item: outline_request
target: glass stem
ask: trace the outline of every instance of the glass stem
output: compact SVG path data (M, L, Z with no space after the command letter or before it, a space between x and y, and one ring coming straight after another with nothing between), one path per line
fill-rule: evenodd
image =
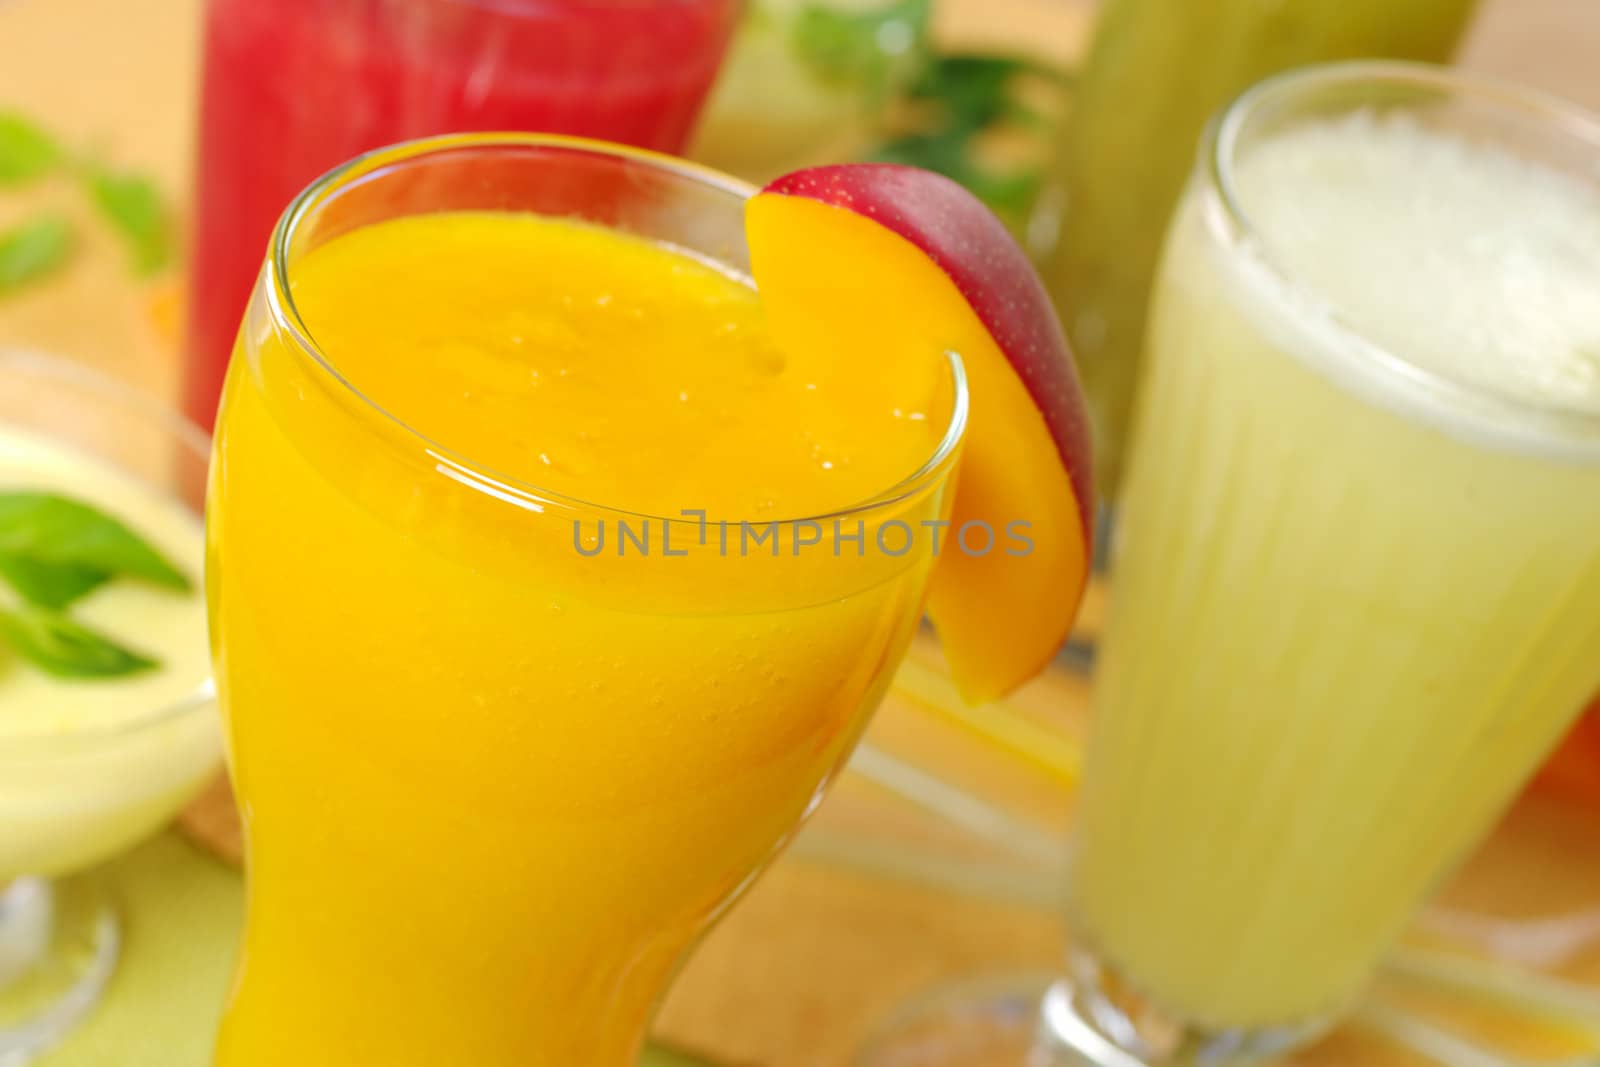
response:
M0 885L0 990L5 990L35 968L49 948L54 908L54 894L49 883L37 878L17 878Z
M1300 1024L1254 1029L1209 1028L1191 1023L1157 1005L1126 979L1085 949L1073 948L1068 957L1068 977L1052 985L1042 1000L1035 1048L1026 1067L1186 1067L1200 1063L1209 1067L1240 1067L1276 1059L1320 1033L1331 1020L1317 1019Z
M57 883L38 877L17 877L0 887L0 1067L25 1063L65 1035L95 1006L116 964L120 941L118 927L100 885L84 876Z

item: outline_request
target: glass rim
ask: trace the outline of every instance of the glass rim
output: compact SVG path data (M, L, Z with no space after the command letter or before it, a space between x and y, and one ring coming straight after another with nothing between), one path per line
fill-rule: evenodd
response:
M1221 211L1207 213L1212 228L1226 227L1220 236L1232 253L1250 245L1249 255L1284 289L1316 295L1319 290L1271 256L1238 188L1236 170L1241 137L1264 108L1331 88L1388 86L1483 104L1530 122L1539 132L1581 144L1593 159L1600 176L1600 116L1551 93L1495 78L1428 63L1392 60L1351 60L1303 66L1266 78L1240 93L1213 118L1200 141L1198 167L1209 203ZM1340 340L1346 358L1373 368L1388 378L1479 413L1512 417L1541 433L1575 437L1586 453L1590 447L1588 439L1600 433L1600 407L1556 398L1537 399L1508 392L1489 384L1467 381L1418 364L1372 336L1359 319L1326 305L1326 320Z
M141 390L96 369L27 348L0 345L0 371L16 370L29 377L51 379L94 395L102 401L133 412L140 421L156 426L164 435L203 462L210 460L211 436L174 407ZM0 733L0 761L8 759L20 749L58 749L64 752L111 741L170 723L211 706L215 700L214 680L209 670L193 689L180 697L155 704L151 709L116 721L66 730L42 729ZM163 492L198 519L199 515L176 494ZM46 432L55 441L59 435Z
M655 151L583 137L512 131L490 131L437 135L403 141L358 155L318 177L292 200L273 229L267 260L266 308L276 328L284 330L326 383L439 465L440 472L473 489L538 512L548 506L633 520L699 528L699 517L659 515L618 504L593 501L495 471L425 433L371 398L339 369L334 359L320 347L295 304L289 282L291 243L313 210L343 189L386 168L429 156L467 149L547 149L599 156L645 166L746 201L760 190L754 185L706 166ZM967 378L959 353L945 350L953 393L946 426L931 454L906 476L864 499L828 511L773 519L730 515L722 521L787 526L861 516L910 500L935 485L953 460L965 435L969 412Z

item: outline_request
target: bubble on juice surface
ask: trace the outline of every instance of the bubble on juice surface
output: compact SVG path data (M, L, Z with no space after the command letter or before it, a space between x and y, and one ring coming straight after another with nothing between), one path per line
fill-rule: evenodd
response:
M1269 261L1352 329L1400 359L1440 376L1515 400L1600 412L1600 183L1438 128L1406 114L1359 112L1338 119L1306 123L1246 147L1236 169L1236 190L1253 237Z

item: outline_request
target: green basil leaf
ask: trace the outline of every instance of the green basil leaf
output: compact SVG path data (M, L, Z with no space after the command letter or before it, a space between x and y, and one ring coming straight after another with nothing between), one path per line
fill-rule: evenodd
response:
M76 563L51 563L23 556L0 555L0 576L29 603L49 609L64 609L111 578L104 570Z
M35 607L12 611L0 610L0 636L25 660L54 677L69 679L99 679L119 677L147 670L158 665L155 660L122 646L57 612Z
M90 191L95 204L104 218L120 232L131 252L135 272L144 275L153 274L165 267L172 258L173 228L167 208L155 183L142 176L105 170L93 170L89 176Z
M192 583L179 569L120 521L82 502L49 492L0 492L0 556L24 559L47 565L68 565L116 576L136 577L175 591L190 591ZM18 587L18 592L26 596L26 589Z
M0 235L0 295L43 277L61 266L71 252L72 234L70 224L63 218L50 216L27 223Z
M36 124L13 112L0 112L0 186L20 184L41 176L57 166L62 160L64 153L52 137Z

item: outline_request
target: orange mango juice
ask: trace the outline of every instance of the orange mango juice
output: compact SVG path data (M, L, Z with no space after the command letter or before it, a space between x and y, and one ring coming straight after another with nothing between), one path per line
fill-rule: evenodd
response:
M768 339L759 298L742 277L681 250L586 224L516 213L446 212L381 221L332 238L289 267L288 289L305 338L259 301L242 329L223 403L210 499L208 576L213 647L249 850L248 921L238 979L218 1043L218 1067L438 1067L593 1067L631 1062L656 999L685 948L786 839L845 757L915 629L934 552L922 537L901 554L875 550L883 523L935 521L949 511L943 477L883 496L942 451L956 409L950 372L935 359L865 373L851 352L780 352ZM833 513L872 499L840 527L778 520Z

